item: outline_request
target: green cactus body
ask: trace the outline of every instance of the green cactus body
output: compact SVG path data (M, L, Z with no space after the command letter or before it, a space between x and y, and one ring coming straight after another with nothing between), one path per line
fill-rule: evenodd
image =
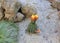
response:
M37 26L35 22L32 22L28 25L27 32L32 33L37 33L35 31L37 30Z
M0 43L17 43L17 40L18 28L13 22L1 21L0 22Z

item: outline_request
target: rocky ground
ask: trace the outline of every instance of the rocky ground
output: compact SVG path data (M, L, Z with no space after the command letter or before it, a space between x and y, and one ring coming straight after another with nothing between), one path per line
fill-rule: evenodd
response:
M30 23L30 19L29 18L22 21L22 22L16 24L19 24L20 29L19 32L19 36L18 40L19 38L19 43L60 43L60 33L59 35L60 31L60 22L57 9L55 9L50 6L52 4L47 0L22 0L24 1L20 0L18 1L21 2L22 5L24 5L28 4L34 6L36 8L37 12L37 13L39 17L36 23L37 23L38 27L39 30L40 28L41 32L37 34L27 34L25 30L26 30L29 23ZM24 3L25 4L23 4L23 3Z

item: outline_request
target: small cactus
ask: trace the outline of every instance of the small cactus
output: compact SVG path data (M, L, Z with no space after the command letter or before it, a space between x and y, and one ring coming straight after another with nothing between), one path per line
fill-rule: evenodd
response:
M36 33L37 27L36 21L38 18L38 16L36 15L32 15L31 17L31 21L29 25L28 26L27 30L25 30L29 33Z

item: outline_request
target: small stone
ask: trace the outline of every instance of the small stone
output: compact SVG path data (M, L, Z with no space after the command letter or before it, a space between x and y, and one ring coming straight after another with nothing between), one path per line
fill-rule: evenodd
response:
M24 19L24 15L20 13L17 13L15 18L14 21L17 22L22 21Z
M45 36L42 37L45 38Z
M49 15L48 14L47 19L50 19Z
M59 30L55 30L55 33L59 32L57 31Z

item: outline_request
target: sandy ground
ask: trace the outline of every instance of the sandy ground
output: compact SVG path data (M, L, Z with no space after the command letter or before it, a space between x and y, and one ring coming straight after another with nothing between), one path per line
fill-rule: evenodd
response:
M29 4L34 6L35 8L36 6L37 13L39 17L39 18L36 23L37 23L38 27L39 30L40 28L41 32L37 34L27 34L25 30L26 30L29 23L30 23L30 19L26 19L23 21L19 23L18 23L20 28L19 33L19 43L60 43L60 33L59 35L60 31L60 20L58 20L58 14L57 9L53 9L50 5L50 2L46 0L23 0L25 1L20 0L21 3L23 3L27 4L28 3ZM27 2L27 1L28 1L29 2ZM24 5L25 4L23 4L23 5Z

